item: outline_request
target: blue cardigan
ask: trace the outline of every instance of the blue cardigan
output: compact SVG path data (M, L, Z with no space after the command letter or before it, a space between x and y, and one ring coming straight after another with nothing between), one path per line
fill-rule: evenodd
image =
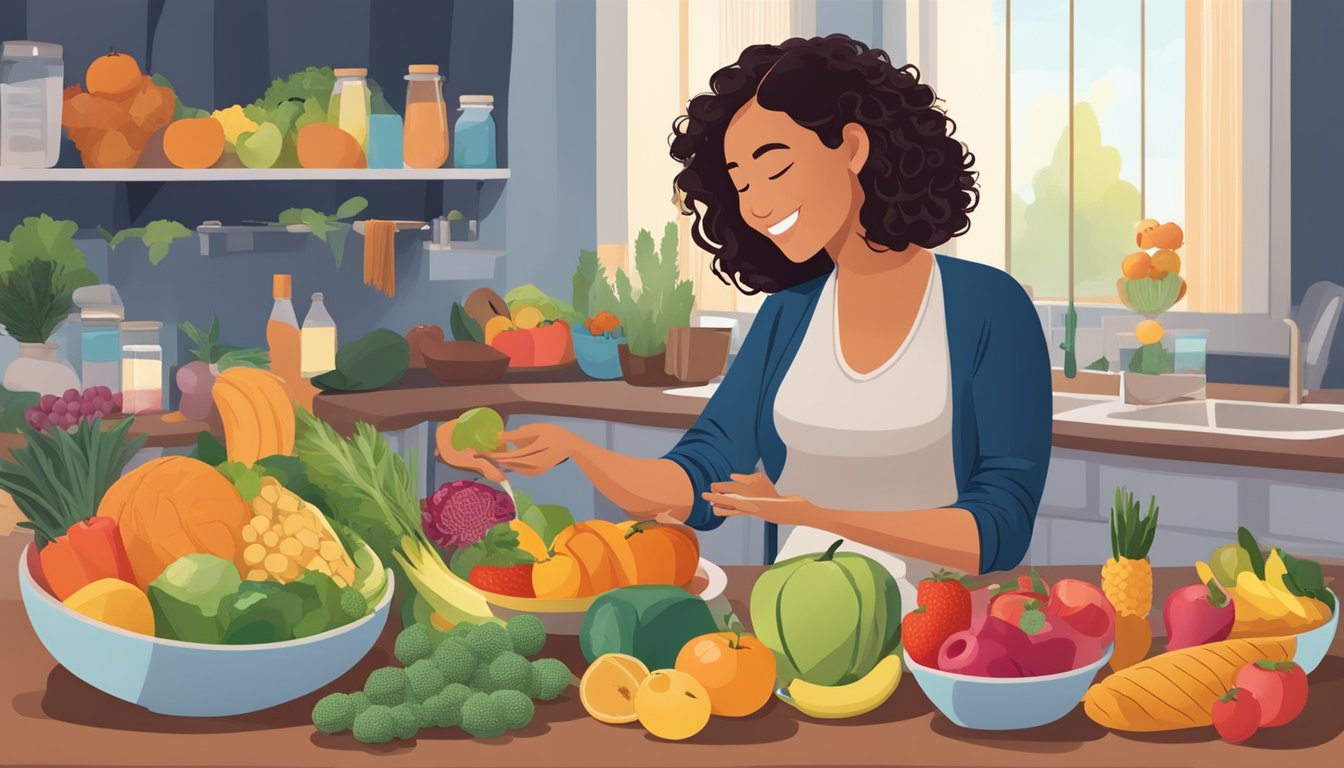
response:
M953 448L958 497L950 506L970 511L978 526L981 572L1014 568L1026 554L1047 472L1052 432L1051 374L1047 348L1036 310L1021 286L1004 271L939 254L947 328L953 408ZM695 501L687 524L708 531L724 522L700 496L713 483L727 480L730 473L751 473L760 461L772 482L777 481L785 464L786 448L776 430L773 416L775 396L804 336L826 279L825 275L769 297L760 310L736 358L699 418L666 457L682 467L694 487Z

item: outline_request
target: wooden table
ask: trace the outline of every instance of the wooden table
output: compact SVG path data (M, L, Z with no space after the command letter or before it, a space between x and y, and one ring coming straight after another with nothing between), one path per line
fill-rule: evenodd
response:
M1111 733L1092 723L1079 707L1058 723L1023 732L979 732L960 729L934 710L911 676L905 677L890 702L869 715L846 721L814 721L777 701L747 720L715 719L695 738L685 743L661 743L636 726L606 726L587 717L573 689L559 701L539 705L534 723L524 730L489 742L472 741L459 729L431 731L416 740L377 747L360 745L348 735L330 736L315 733L309 720L312 704L326 692L358 689L368 672L389 662L391 634L357 667L327 689L286 705L251 715L218 719L189 719L160 716L97 692L55 664L37 642L17 599L0 599L0 626L5 630L0 690L0 764L46 765L301 766L637 766L861 766L884 765L994 766L1110 766L1125 768L1192 766L1337 765L1344 752L1344 722L1337 705L1344 697L1344 641L1337 637L1330 655L1311 676L1310 698L1305 712L1290 725L1263 731L1243 746L1219 742L1212 728L1144 735ZM728 595L741 616L759 567L729 567ZM583 666L573 638L552 639L544 653L563 658L578 672ZM1157 595L1193 580L1193 569L1159 569ZM1047 580L1068 575L1096 580L1096 567L1042 567ZM1344 566L1328 566L1329 576L1344 577Z

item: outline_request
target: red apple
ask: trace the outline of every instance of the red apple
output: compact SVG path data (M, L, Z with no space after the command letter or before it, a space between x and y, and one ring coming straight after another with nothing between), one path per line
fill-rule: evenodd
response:
M1076 579L1062 579L1054 584L1051 590L1050 600L1045 606L1046 617L1065 622L1080 635L1098 641L1102 648L1113 640L1116 619L1113 607L1099 588L1087 582Z
M989 616L1001 619L1011 625L1018 626L1023 612L1031 605L1043 608L1049 599L1046 595L1024 590L1011 590L1005 592L1001 592L993 597L989 604Z

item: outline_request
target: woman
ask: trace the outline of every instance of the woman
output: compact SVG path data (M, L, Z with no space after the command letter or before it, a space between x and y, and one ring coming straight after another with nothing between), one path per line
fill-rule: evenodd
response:
M937 563L974 573L1015 567L1027 550L1047 468L1051 436L1051 384L1047 351L1035 309L1020 285L999 270L929 252L967 229L978 198L972 156L952 135L955 128L913 66L894 68L884 54L841 35L750 47L711 78L712 93L696 96L674 127L670 153L685 166L675 180L698 245L714 256L715 273L744 292L769 293L730 369L695 424L665 458L641 459L610 452L554 425L527 426L505 434L512 451L443 457L497 479L502 469L535 475L571 458L603 494L634 517L674 519L701 530L714 529L728 516L748 515L785 527L779 558L823 550L838 537L850 548L878 558L902 581L908 607L914 605L910 586Z

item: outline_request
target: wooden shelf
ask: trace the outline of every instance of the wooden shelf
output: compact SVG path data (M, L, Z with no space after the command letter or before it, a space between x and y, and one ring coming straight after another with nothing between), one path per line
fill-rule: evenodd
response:
M203 182L300 181L470 181L480 182L509 179L510 169L464 169L450 168L428 169L306 169L276 168L271 169L221 168L194 170L171 168L135 168L113 169L58 168L44 169L0 168L0 182Z

